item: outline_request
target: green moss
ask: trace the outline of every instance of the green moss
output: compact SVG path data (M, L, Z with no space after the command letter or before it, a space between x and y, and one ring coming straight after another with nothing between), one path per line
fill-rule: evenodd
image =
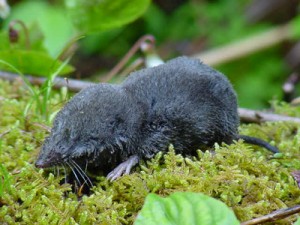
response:
M245 144L241 140L229 146L215 146L215 152L203 151L198 151L198 157L188 158L176 154L171 146L169 153L165 155L159 154L152 160L144 162L132 173L123 177L112 183L99 176L92 195L79 198L71 192L70 184L59 184L62 178L35 168L33 164L35 160L42 142L47 134L41 127L35 125L44 123L40 117L32 112L29 117L23 119L23 110L31 96L17 83L11 84L0 80L0 133L1 137L0 148L0 164L9 171L10 188L6 188L0 197L0 224L132 224L148 193L156 193L162 196L166 196L174 192L181 191L200 192L206 194L222 201L233 209L239 219L243 221L272 212L277 209L300 204L300 190L290 174L291 171L300 169L299 157L300 139L299 125L285 122L276 122L261 124L242 125L239 129L241 133L262 138L278 146L282 154L273 155L263 148ZM55 93L50 104L53 113L57 110L57 106L62 100L60 93ZM289 217L275 224L290 224L296 217ZM290 108L285 104L284 108L288 113L300 111L300 108ZM283 110L279 104L277 110Z

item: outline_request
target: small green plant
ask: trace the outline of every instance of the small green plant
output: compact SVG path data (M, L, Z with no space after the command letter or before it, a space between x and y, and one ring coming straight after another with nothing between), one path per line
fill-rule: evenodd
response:
M3 64L9 67L17 73L22 78L29 90L31 94L31 98L27 104L23 112L23 117L25 118L28 114L29 110L33 105L34 101L35 103L37 113L42 116L42 118L48 121L50 117L49 110L49 101L51 94L53 83L55 78L63 69L67 64L69 62L70 58L66 60L55 70L55 71L48 76L47 77L44 83L40 88L36 88L33 84L30 83L26 77L22 72L12 65L6 62L7 61L0 60L0 64Z
M11 182L10 180L10 176L6 168L1 164L0 165L0 198L1 198L4 192L5 191L9 191L10 189Z

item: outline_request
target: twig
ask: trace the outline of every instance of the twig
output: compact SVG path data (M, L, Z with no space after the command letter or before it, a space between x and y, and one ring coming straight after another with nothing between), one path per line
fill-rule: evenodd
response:
M154 44L155 40L153 36L151 35L144 35L146 36L142 36L132 47L127 53L115 67L104 77L103 77L101 81L104 82L108 81L118 73L124 66L133 55L133 54L137 52L137 51L141 46L144 42L149 41Z
M242 122L247 122L260 123L268 121L289 121L293 122L300 123L300 118L281 115L278 114L268 113L252 110L243 108L239 108L238 110L240 118ZM76 79L68 79L60 78L56 77L54 81L54 85L53 87L58 89L62 87L67 86L70 91L78 92L79 91L84 88L88 87L95 84L95 83L91 82L75 80ZM17 79L21 79L19 75L13 73L0 71L0 78L11 81L13 81ZM31 75L26 75L26 79L33 84L40 85L46 80L45 78L30 76Z
M286 40L290 40L293 36L292 29L290 24L286 24L269 30L251 37L247 38L243 40L232 43L225 46L210 50L209 51L194 55L193 57L198 58L205 63L211 65L215 65L220 64L240 58L249 55L249 54L263 50L282 42Z
M70 91L72 91L77 92L86 87L88 87L94 84L96 83L94 83L85 81L81 81L73 79L68 79L68 82L63 78L56 77L54 81L53 87L57 89L58 89L62 87L67 86ZM16 74L13 73L0 71L0 78L11 81L13 81L17 79L20 79L20 76ZM39 85L43 84L45 82L46 78L39 77L35 77L30 75L26 75L26 77L30 83L34 84Z
M50 133L51 131L51 127L44 124L37 123L33 123L34 126L41 128L47 132Z
M253 225L258 224L275 221L281 219L285 218L289 216L300 212L300 205L296 205L296 206L290 208L282 209L275 211L267 215L260 217L241 223L241 225Z
M287 116L277 114L261 112L253 110L243 108L239 108L238 111L240 118L242 122L247 122L260 123L268 121L289 121L297 123L300 123L300 118Z
M121 72L123 73L120 73L120 77L121 76L125 77L126 76L130 73L135 70L144 63L144 59L140 58L137 59L126 68Z

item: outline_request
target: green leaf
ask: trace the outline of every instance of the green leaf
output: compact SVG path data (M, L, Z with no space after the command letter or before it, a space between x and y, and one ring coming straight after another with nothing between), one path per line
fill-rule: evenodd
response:
M6 27L8 27L8 23L9 21L18 19L24 22L28 28L35 27L40 27L45 38L44 41L44 45L47 50L52 57L57 57L61 50L66 44L74 35L74 28L71 22L67 16L63 8L58 5L54 5L50 4L45 1L32 1L23 1L15 5L12 9L10 17L7 20ZM30 31L31 34L34 31Z
M9 49L10 45L10 44L7 32L0 32L0 50L7 49Z
M134 224L137 225L154 225L158 224L163 225L225 225L236 225L240 224L231 210L223 203L215 199L200 193L178 193L173 194L166 198L162 198L154 194L149 194L147 197L143 208L139 214Z
M18 50L12 50L10 51L0 51L0 59L10 64L16 68L24 74L36 75L43 76L47 76L60 67L62 63L58 60L53 59L47 54L43 52L32 51ZM67 74L74 70L72 66L66 65L62 71L60 71L60 75ZM6 65L0 63L0 69L13 72L16 72Z
M133 21L143 14L147 8L150 3L150 0L130 0L132 1L124 0L103 0L99 1L93 0L88 1L84 0L65 0L65 4L68 10L74 24L81 32L88 33L107 30L122 26Z

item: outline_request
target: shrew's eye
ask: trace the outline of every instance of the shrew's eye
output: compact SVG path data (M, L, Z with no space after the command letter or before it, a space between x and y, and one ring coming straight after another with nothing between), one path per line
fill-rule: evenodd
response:
M71 139L70 138L70 129L68 128L67 127L64 131L64 135L67 140Z

